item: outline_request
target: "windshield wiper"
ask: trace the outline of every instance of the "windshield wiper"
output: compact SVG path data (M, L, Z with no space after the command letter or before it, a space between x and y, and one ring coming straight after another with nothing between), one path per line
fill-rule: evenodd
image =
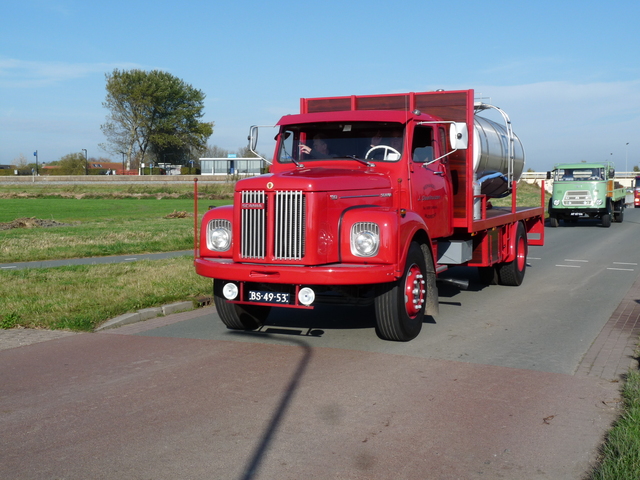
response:
M344 155L336 158L346 158L355 160L367 166L371 166L369 167L376 165L364 159L362 159L354 155Z

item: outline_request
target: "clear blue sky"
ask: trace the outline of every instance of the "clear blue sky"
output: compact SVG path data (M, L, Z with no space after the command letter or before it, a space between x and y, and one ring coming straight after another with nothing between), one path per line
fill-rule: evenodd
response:
M216 122L209 143L234 152L245 145L250 124L273 124L284 114L298 112L300 97L347 95L471 88L510 114L514 130L525 146L528 168L543 172L559 161L614 161L619 172L640 163L640 2L633 0L601 2L539 0L535 2L397 0L392 2L327 0L314 4L297 1L154 1L4 0L0 6L0 164L12 164L22 153L31 163L35 149L44 163L87 148L89 157L109 156L98 145L105 141L100 129L108 112L102 106L105 96L105 74L117 69L163 69L206 93L204 120ZM272 154L273 143L260 143L261 152Z

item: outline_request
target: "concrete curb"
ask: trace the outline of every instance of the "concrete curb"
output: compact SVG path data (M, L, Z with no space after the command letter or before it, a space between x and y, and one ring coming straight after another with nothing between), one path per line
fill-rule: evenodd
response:
M96 332L104 330L118 327L146 320L160 316L186 311L195 309L193 301L185 301L166 305L159 307L141 309L134 313L127 313L119 316L107 321L95 329Z

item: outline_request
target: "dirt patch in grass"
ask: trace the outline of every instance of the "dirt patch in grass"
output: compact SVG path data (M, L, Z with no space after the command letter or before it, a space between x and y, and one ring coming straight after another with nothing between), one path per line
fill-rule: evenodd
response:
M16 228L27 228L50 227L63 226L70 225L52 220L40 219L33 217L29 218L22 218L16 219L10 222L0 223L0 230L8 230Z
M168 219L171 218L186 218L193 217L193 214L186 211L179 211L173 210L175 211L163 217Z

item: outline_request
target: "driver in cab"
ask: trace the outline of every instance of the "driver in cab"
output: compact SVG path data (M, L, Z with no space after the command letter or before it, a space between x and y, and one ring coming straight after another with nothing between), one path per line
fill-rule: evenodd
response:
M390 137L382 137L379 130L371 141L371 146L366 155L366 159L393 161L398 160L401 156L403 145L402 130L393 130Z
M329 158L330 156L328 145L326 140L326 136L322 134L318 134L313 137L312 142L310 146L303 144L299 144L299 148L300 154L304 154L311 158L319 159L320 158Z

